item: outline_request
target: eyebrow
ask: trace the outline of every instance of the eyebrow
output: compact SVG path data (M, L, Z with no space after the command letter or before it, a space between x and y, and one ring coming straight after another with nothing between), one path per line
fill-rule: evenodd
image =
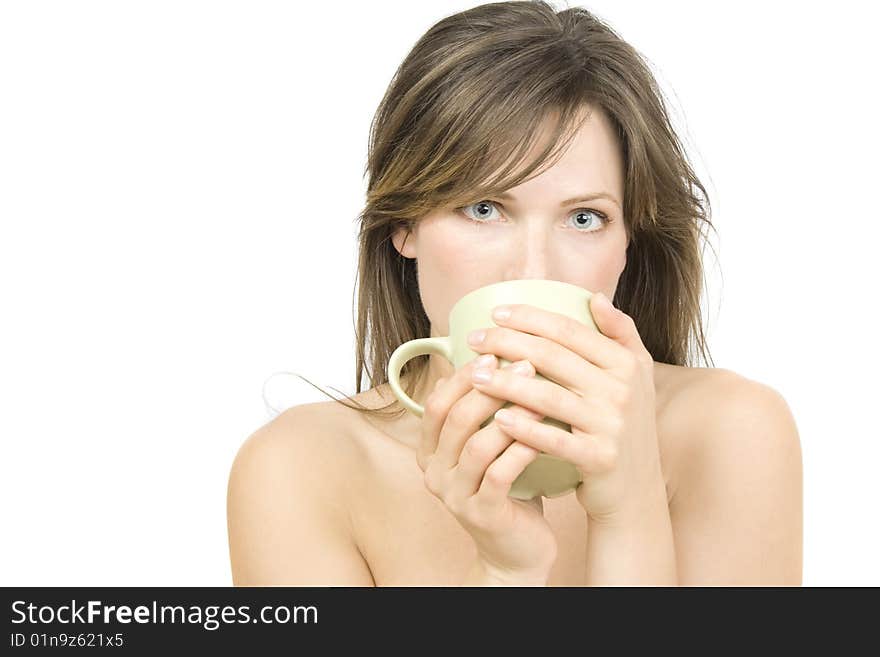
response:
M577 203L584 202L588 202L596 199L603 198L612 202L619 207L621 207L617 199L611 195L605 192L597 192L595 193L585 193L563 201L560 203L560 207L563 207ZM496 196L502 199L516 201L516 200L510 193L499 193Z

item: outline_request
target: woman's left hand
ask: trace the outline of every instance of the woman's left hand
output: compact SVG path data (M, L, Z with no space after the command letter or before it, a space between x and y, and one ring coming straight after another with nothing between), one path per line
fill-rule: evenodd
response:
M483 341L470 347L480 353L491 353L510 361L528 359L546 380L514 375L500 367L491 372L490 382L473 381L476 389L571 425L571 433L517 414L508 414L514 422L508 426L502 423L503 409L494 415L497 423L509 436L534 448L572 462L582 472L583 480L576 490L576 497L590 519L601 522L636 521L642 509L666 496L656 428L653 359L642 342L632 318L614 307L603 294L591 295L590 310L599 332L570 317L525 304L509 305L510 315L505 319L492 315L499 326L486 329Z

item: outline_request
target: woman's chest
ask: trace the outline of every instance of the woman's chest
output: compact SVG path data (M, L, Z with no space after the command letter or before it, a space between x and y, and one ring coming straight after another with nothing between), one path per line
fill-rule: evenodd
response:
M476 558L476 551L473 540L442 502L428 491L412 448L401 444L375 428L362 428L356 439L362 443L367 458L359 477L361 482L352 504L352 515L357 543L370 568L377 586L459 586ZM573 492L556 498L543 498L544 514L557 538L558 556L548 581L548 586L584 586L588 520ZM676 487L679 455L683 453L685 418L681 416L684 405L663 403L657 417L658 443L670 500Z
M357 541L377 586L460 586L477 555L473 540L442 502L425 488L422 477L413 457L413 465L418 473L396 473L397 487L387 488L388 478L370 487L369 492L361 497L355 520ZM544 513L557 538L558 557L548 579L548 586L584 586L587 531L587 517L571 493L554 499L544 499Z

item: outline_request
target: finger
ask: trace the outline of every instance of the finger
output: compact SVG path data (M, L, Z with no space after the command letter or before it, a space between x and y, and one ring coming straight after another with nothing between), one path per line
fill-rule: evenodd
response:
M501 327L488 329L483 342L473 348L485 353L490 353L509 361L528 359L542 376L580 394L596 389L607 374L602 368L583 355L553 340L512 328ZM591 330L581 325L582 329L586 331ZM620 345L615 345L619 349L624 350Z
M593 294L590 300L590 312L601 333L625 348L629 352L645 362L652 362L651 354L644 345L633 318L614 306L610 300L602 293Z
M554 426L539 422L521 416L509 415L510 422L502 423L496 420L500 430L506 433L512 438L535 449L560 458L573 464L581 471L587 473L598 473L607 472L614 464L616 451L610 442L592 434L578 432L578 436Z
M502 398L541 414L587 431L594 427L595 418L590 410L593 405L591 396L584 397L546 379L516 376L503 369L494 372L490 382L474 382L474 388L491 396ZM615 382L614 385L622 386L622 383Z
M450 409L441 428L435 455L436 459L447 468L451 469L457 465L465 442L474 434L491 421L493 414L510 400L494 397L474 389L472 380L466 379L463 384L469 389ZM513 373L520 368L526 368L525 375L532 376L535 370L527 363L513 363L503 368L509 375L525 378L522 374Z
M480 505L489 510L498 510L506 504L510 489L514 481L530 463L538 457L538 450L514 440L507 448L487 469L476 495L479 500Z
M420 439L416 452L417 462L424 473L436 446L436 436L439 430L434 428L442 425L442 418L437 419L439 399L434 399L447 381L445 377L439 377L424 404L425 410L420 425Z
M475 495L479 489L486 471L490 464L496 460L514 440L498 427L490 416L488 420L489 424L469 437L463 447L454 470L453 480L459 497L466 498ZM522 418L541 418L537 414L517 406L512 406L506 410Z
M452 407L458 400L472 388L469 382L469 377L475 365L474 359L458 370L448 379L440 378L436 383L434 389L426 399L424 405L425 411L423 415L420 429L421 437L417 454L420 465L425 463L433 457L437 449L441 430ZM490 355L487 360L489 368L497 367L497 359Z
M607 321L606 313L618 319L623 313L615 309L609 302L604 306L601 301L606 298L598 293L590 298L590 312L595 328L571 316L554 312L529 304L520 304L505 306L510 311L508 316L493 316L495 324L545 338L563 346L603 369L611 369L625 362L629 355L627 346L620 342L619 337L632 331L635 325L625 327L626 321L612 322Z

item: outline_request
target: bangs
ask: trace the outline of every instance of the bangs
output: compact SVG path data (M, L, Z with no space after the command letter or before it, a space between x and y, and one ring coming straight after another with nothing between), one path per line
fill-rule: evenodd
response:
M538 176L557 162L585 121L589 119L591 112L585 110L585 102L573 102L546 108L537 113L532 107L506 122L471 126L472 135L471 146L456 163L450 163L445 183L438 187L436 200L441 207L458 206L486 196L494 196Z

